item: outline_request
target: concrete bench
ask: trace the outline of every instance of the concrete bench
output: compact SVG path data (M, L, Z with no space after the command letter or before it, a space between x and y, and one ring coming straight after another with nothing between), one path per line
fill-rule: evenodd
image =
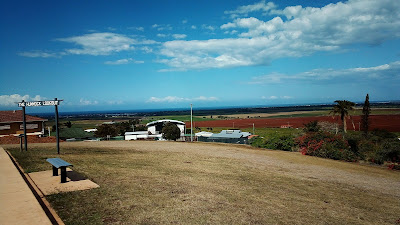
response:
M60 167L61 171L61 183L66 183L66 167L70 166L72 167L73 165L59 158L49 158L45 160L50 163L53 167L53 176L58 176L58 170Z

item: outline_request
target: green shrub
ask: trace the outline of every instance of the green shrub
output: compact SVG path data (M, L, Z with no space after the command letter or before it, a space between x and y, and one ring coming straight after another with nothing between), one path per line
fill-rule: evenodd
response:
M310 123L302 124L304 125L304 129L302 129L306 132L316 132L320 131L321 127L318 123L318 121L316 120L312 121L308 122Z
M264 148L278 150L291 151L294 146L294 141L293 136L289 135L270 135L269 137L261 138L260 137L252 138L249 143L254 147Z
M294 145L294 141L292 136L290 135L279 135L281 136L276 135L278 136L273 136L266 139L265 142L265 148L274 149L278 150L291 151Z
M379 153L384 160L388 162L399 163L400 163L400 141L398 140L384 140L382 144Z
M264 139L260 137L253 137L253 138L249 140L249 144L254 147L263 148L264 148L265 142L264 144Z
M339 160L353 161L358 159L357 155L351 149L347 141L343 139L343 137L339 135L335 135L327 132L310 132L300 137L296 138L296 142L302 154L307 155L315 156L332 159Z

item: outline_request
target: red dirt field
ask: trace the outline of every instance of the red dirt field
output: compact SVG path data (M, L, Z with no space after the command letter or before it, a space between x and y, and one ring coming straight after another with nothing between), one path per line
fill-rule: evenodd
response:
M294 128L304 127L303 123L304 124L314 120L341 123L340 119L339 117L325 116L319 116L315 117L306 117L282 118L260 119L243 119L221 120L199 121L193 123L193 127L220 127L249 128L253 126L253 122L255 127L259 128L264 127L268 127L272 128L281 127L281 125L290 125ZM384 129L391 132L400 132L400 115L372 115L369 117L370 121L370 130L377 129ZM347 126L348 130L355 130L359 130L359 123L361 120L361 116L353 116L352 118L356 129L354 129L351 119L347 119ZM190 122L186 122L186 126L190 129Z

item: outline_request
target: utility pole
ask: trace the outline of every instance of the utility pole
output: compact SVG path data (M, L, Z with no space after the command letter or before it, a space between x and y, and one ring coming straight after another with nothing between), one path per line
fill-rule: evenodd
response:
M253 135L255 135L255 127L253 122Z
M191 110L191 142L193 142L193 117L192 104L190 104Z

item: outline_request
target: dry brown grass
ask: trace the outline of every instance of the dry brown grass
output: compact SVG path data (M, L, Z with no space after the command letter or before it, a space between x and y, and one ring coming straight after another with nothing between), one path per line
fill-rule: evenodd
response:
M400 207L400 173L377 167L342 162L306 156L291 152L261 150L238 145L202 143L153 142L149 141L115 142L61 143L62 158L74 164L74 168L101 186L97 189L49 196L49 200L67 224L207 224L394 224L399 217ZM17 150L13 151L22 165L32 171L49 169L45 157L56 157L54 144L31 144L32 150L27 154L19 154Z

